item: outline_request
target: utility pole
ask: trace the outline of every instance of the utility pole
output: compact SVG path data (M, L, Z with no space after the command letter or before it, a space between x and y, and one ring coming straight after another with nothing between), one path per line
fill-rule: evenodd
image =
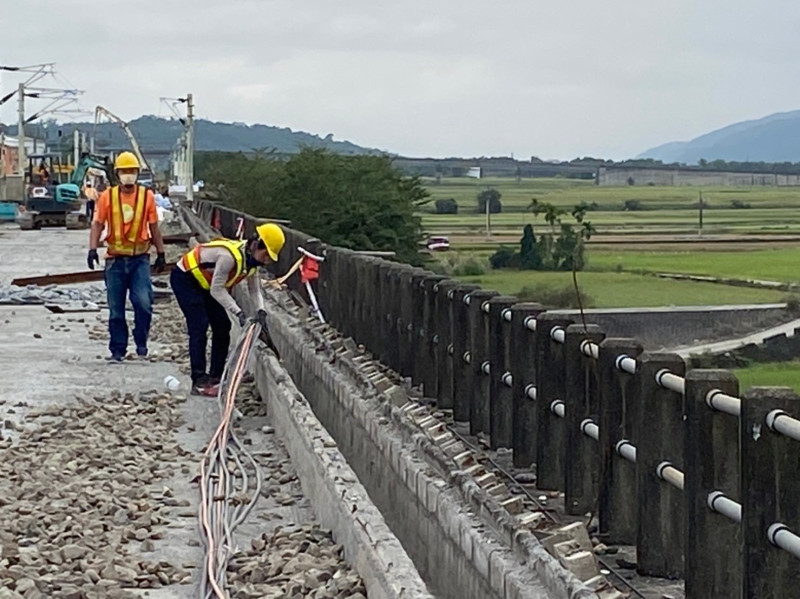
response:
M187 107L186 140L186 161L187 179L186 198L189 203L192 203L194 198L193 193L194 177L193 168L194 146L194 132L193 127L194 113L193 96L190 92L186 98Z
M487 241L491 236L491 209L490 207L491 203L490 198L487 197L485 204L486 228L486 233Z
M17 134L18 142L18 171L20 175L24 176L27 161L25 147L25 135L24 131L25 117L24 97L25 97L25 83L20 83L18 87L18 130Z
M73 165L77 166L80 159L80 148L81 144L80 135L81 135L79 130L76 126L73 133Z
M702 194L702 190L699 193L699 233L698 231L699 236L702 236L703 230L703 214L704 202Z

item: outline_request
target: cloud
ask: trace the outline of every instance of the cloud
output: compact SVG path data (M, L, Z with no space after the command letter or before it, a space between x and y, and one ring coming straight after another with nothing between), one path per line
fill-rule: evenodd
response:
M765 0L760 3L731 0L724 5L683 0L662 4L615 0L600 4L583 0L547 4L513 0L492 4L473 0L389 3L355 0L337 2L274 0L138 0L133 11L128 1L108 0L100 10L94 0L30 0L6 3L0 12L5 64L55 61L66 81L87 92L81 101L89 110L99 103L128 119L144 113L167 114L158 97L195 94L198 115L213 120L257 122L291 127L411 155L534 155L566 158L586 154L620 157L633 155L652 145L676 139L686 139L731 122L796 107L800 86L794 74L800 5L784 0ZM19 79L5 74L0 82L0 93L13 87ZM7 103L0 116L13 121L15 107Z

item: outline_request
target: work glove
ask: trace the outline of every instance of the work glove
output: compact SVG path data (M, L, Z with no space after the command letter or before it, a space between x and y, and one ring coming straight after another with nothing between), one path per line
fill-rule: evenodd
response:
M87 264L89 269L94 270L95 266L99 264L99 259L98 254L96 249L89 249L87 257Z
M236 316L237 316L240 327L244 327L246 325L247 319L247 318L244 311L240 310L237 314Z
M259 308L255 319L258 324L265 330L267 330L267 314L265 310Z
M157 273L161 273L165 270L166 266L165 253L163 252L159 252L153 265Z

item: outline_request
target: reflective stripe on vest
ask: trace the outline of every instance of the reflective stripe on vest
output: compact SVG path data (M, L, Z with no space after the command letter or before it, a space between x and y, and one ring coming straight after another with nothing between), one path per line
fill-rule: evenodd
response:
M108 246L111 253L115 255L139 255L147 252L151 246L149 241L139 241L139 235L143 221L146 201L146 187L136 185L134 192L135 197L134 214L127 236L123 236L123 208L118 186L111 187L110 194L111 225L113 234L113 242Z
M214 267L214 263L200 263L201 248L223 247L228 250L235 260L235 267L228 276L225 286L228 290L233 287L255 271L255 267L247 271L245 263L245 241L236 241L225 239L218 239L197 246L182 257L181 261L184 271L192 273L200 286L206 290L210 290Z

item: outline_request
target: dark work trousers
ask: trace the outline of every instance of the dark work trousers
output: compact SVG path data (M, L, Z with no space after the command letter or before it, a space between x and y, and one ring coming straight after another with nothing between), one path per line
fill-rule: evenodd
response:
M133 335L138 355L147 355L147 344L152 316L153 293L151 284L149 254L143 254L135 256L106 257L104 274L109 312L109 350L113 356L124 357L127 350L129 332L125 312L126 298L129 297L134 310L134 322Z
M213 298L208 290L204 290L192 274L175 268L171 271L170 283L179 306L186 319L188 332L191 375L193 383L207 376L214 377L222 377L229 348L231 323L223 306ZM212 332L210 370L206 373L206 360L207 332L210 325Z

